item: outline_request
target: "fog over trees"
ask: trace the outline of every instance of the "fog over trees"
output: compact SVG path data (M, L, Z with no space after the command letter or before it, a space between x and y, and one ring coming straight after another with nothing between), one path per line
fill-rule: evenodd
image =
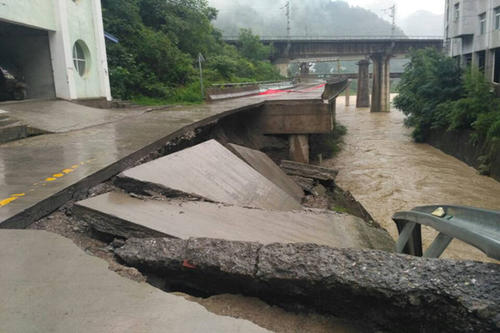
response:
M291 36L354 36L391 35L392 25L372 12L363 8L349 6L346 2L326 0L291 0ZM238 35L240 28L250 28L253 32L263 36L286 36L287 30L286 10L284 6L287 1L252 0L209 0L209 4L218 9L219 13L214 25L223 31L224 35ZM403 31L397 27L395 35L404 35Z

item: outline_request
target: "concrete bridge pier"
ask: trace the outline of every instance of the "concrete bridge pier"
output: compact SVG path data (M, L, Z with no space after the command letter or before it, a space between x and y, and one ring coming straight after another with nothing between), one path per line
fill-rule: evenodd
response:
M280 58L273 62L273 64L278 70L280 74L284 77L288 77L288 68L290 63L290 59Z
M310 163L309 154L309 135L297 135L289 135L289 156L290 160L297 162L308 164Z
M365 59L358 62L358 80L357 93L356 108L365 108L370 107L370 102L369 79L369 68L370 62Z
M310 73L310 67L311 67L309 62L303 62L301 63L300 64L300 74L302 75L306 75Z
M372 91L371 112L390 112L390 61L391 55L383 54L374 54L370 56L373 62L373 86Z

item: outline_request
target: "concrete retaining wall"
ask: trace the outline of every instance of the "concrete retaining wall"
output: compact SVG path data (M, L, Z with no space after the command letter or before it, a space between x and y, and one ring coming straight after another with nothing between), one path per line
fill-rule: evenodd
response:
M474 144L472 140L472 131L456 131L432 130L427 139L427 143L428 143L444 152L461 160L482 172L484 172L496 180L500 181L500 143L492 144L487 146L482 142ZM489 156L485 159L484 161L484 156Z

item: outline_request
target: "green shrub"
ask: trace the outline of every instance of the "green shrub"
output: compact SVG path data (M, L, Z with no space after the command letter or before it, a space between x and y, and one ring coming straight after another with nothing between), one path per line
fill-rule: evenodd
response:
M500 138L500 99L495 96L491 85L480 70L474 67L462 71L454 60L434 50L419 50L411 53L411 61L405 69L401 82L398 87L399 93L395 100L395 105L407 115L406 124L414 127L413 136L416 141L426 141L429 129L456 130L473 130L473 140L487 144Z

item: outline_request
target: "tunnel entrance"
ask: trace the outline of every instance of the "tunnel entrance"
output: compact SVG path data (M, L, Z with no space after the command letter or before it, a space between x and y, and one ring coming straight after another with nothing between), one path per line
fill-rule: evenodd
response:
M49 35L48 31L29 28L19 25L0 21L0 66L3 70L0 76L0 101L16 99L55 98L55 94L54 79L52 65L49 42ZM21 89L25 89L23 93L19 93ZM12 91L13 89L17 91L15 95Z

